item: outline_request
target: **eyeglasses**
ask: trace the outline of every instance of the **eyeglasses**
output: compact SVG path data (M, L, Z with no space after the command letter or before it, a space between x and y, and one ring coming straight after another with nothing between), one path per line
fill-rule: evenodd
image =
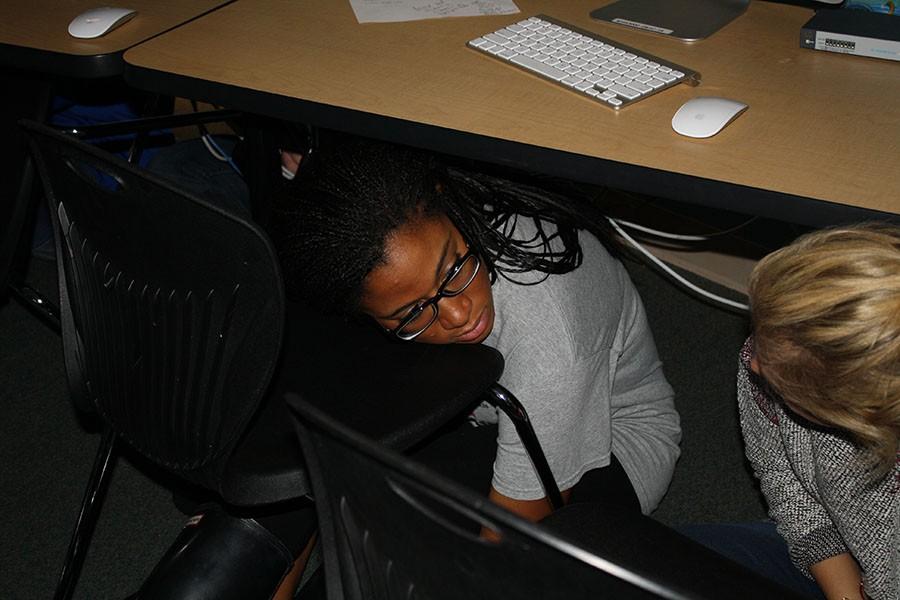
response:
M453 264L447 275L434 296L418 304L402 319L397 327L388 331L392 334L405 341L413 340L431 326L438 317L438 302L445 297L453 297L462 293L474 280L480 268L480 260L474 251L470 250Z

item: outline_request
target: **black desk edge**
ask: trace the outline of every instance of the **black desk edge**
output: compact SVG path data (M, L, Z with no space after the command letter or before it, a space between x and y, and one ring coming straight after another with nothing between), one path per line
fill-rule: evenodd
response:
M90 55L76 55L0 43L0 67L46 74L84 79L96 79L115 76L122 73L124 63L123 59L124 49L104 54Z
M885 220L900 222L900 215L819 200L576 154L332 106L132 65L124 64L124 79L129 85L149 91L201 100L234 109L291 122L298 122L536 172L567 179L657 197L816 227L870 220Z

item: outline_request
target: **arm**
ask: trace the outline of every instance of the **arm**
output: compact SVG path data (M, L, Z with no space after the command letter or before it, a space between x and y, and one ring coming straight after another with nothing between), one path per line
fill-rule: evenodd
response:
M628 471L645 513L656 507L668 487L680 451L679 444L681 438L680 421L674 405L674 394L664 375L647 319L637 291L629 284L624 286L622 316L611 353L610 362L612 373L611 412L613 451Z
M809 570L828 600L866 600L861 588L861 572L858 564L849 553L844 553L826 559L812 565Z
M535 500L519 500L511 498L499 493L492 486L489 495L489 499L496 504L531 522L537 522L550 515L552 511L552 507L546 497ZM482 529L482 536L488 539L496 539L495 533L491 530L487 529ZM568 504L571 490L565 490L561 492L564 502Z
M746 453L766 499L770 515L778 526L778 530L789 546L792 560L799 569L812 575L811 566L849 551L825 508L802 483L793 469L785 444L808 450L810 440L805 439L810 433L794 422L772 401L760 395L744 368L740 367L738 375L738 400ZM810 470L814 459L810 457L797 467Z

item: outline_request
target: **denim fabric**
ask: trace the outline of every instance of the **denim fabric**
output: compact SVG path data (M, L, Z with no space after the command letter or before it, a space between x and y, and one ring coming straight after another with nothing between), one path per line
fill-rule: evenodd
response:
M681 526L677 529L685 535L740 564L768 578L811 598L824 600L824 596L815 581L805 576L791 561L787 544L777 531L774 522L766 520L757 522L697 524Z
M177 187L230 212L246 217L250 217L250 203L248 187L243 179L229 163L217 159L208 151L200 139L190 139L159 149L148 163L147 169L167 180ZM216 136L215 140L226 154L233 152L235 144L234 139Z

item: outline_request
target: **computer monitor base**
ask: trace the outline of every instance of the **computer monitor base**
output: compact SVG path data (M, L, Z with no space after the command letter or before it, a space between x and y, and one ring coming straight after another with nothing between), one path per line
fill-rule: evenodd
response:
M710 36L735 18L744 13L750 0L619 0L591 12L591 18L673 37L685 41L698 41Z

